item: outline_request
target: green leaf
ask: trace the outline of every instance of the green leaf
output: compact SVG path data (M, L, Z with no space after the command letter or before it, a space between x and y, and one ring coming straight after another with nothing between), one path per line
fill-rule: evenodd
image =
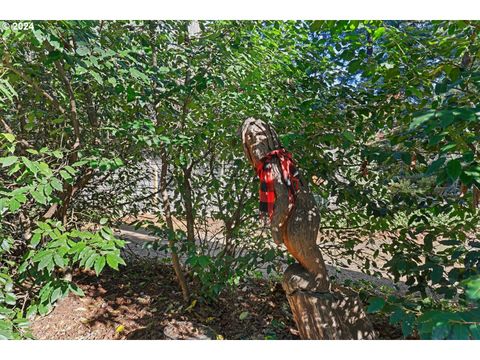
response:
M453 113L451 111L445 110L441 110L443 111L439 111L438 116L440 120L440 126L444 128L448 127L449 125L453 123L454 119Z
M403 309L402 308L398 308L394 311L393 311L391 315L389 321L391 325L399 323L402 320L405 315L405 313Z
M90 54L90 50L85 46L80 46L76 49L76 53L80 56L84 56Z
M32 237L30 243L30 244L32 247L36 247L40 241L42 236L41 237L41 233L35 233Z
M434 117L435 111L436 110L430 110L426 112L413 118L413 120L410 124L410 130L414 129L418 127L428 121Z
M208 256L202 255L203 256L199 256L197 260L198 264L202 267L206 267L210 262L210 258Z
M0 340L5 340L14 339L12 330L10 329L0 329ZM4 320L0 320L0 325L1 323Z
M67 171L72 175L75 175L77 171L72 167L68 165L67 165L63 168Z
M439 283L439 282L443 275L443 267L439 265L434 265L432 269L431 276L432 283L435 284Z
M480 325L478 324L473 324L469 326L469 330L472 338L475 340L480 340Z
M449 143L441 148L441 153L446 153L451 152L458 147L456 143Z
M158 139L165 144L169 144L171 143L171 139L169 137L165 136L159 136Z
M52 50L54 51L49 52L48 57L47 56L49 64L50 63L58 60L62 57L62 53L61 52L57 50Z
M401 325L403 336L405 337L410 336L413 332L415 320L415 315L411 314L407 314L402 321L402 327Z
M432 339L437 340L442 340L448 337L450 330L448 323L440 322L436 324L435 324L432 330Z
M431 163L426 172L426 175L430 175L433 174L439 170L445 162L445 157L441 157Z
M242 312L239 316L239 318L240 320L244 320L249 316L249 312L247 311Z
M6 304L11 305L15 305L17 300L15 294L11 293L6 293L5 296L4 300Z
M106 263L106 260L104 256L99 256L95 261L95 263L94 268L97 276L100 274L104 267Z
M55 264L61 268L64 268L65 266L65 259L58 254L54 254L54 260Z
M37 190L35 191L31 191L31 194L34 199L39 203L43 204L44 206L47 202L47 200L44 194L43 195L43 191Z
M370 303L367 309L368 314L369 313L372 313L380 311L385 305L385 301L383 298L375 297L370 299Z
M33 304L28 307L25 317L29 319L35 316L37 312L37 305Z
M452 328L452 332L449 338L455 340L468 340L469 338L469 325L467 324L454 324Z
M51 253L46 254L40 261L38 264L37 269L40 271L52 264L53 264L53 257Z
M355 138L352 132L346 131L345 130L342 134L344 138L350 142L352 142L352 144L355 140Z
M103 85L103 80L100 74L94 71L90 71L90 73L97 82L98 84Z
M39 304L38 307L38 311L41 316L43 316L47 314L51 311L52 308L50 304L44 305L46 304Z
M131 67L129 71L130 71L131 75L136 78L139 79L143 80L146 84L147 83L149 82L149 78L147 76L136 69L132 67Z
M460 73L460 69L457 67L453 67L448 73L448 75L451 81L454 82L459 78Z
M460 175L462 170L462 167L460 161L456 159L452 160L450 160L447 164L446 168L447 172L447 174L452 180L456 180Z
M117 84L117 80L113 77L109 77L107 81L113 86L115 87Z
M53 303L62 297L62 292L61 288L58 288L54 289L51 295L50 300Z
M465 293L468 299L473 300L471 301L476 301L480 300L480 275L476 275L478 276L471 277L463 282L462 285L466 288Z
M76 284L70 283L69 285L69 289L75 294L82 297L85 296L85 295L82 289L77 286Z
M21 206L21 204L15 199L11 199L9 204L9 208L10 212L15 213Z
M84 242L77 242L79 243L75 243L69 250L68 253L71 254L78 254L86 247L86 243Z
M18 158L17 156L10 156L8 157L0 158L0 162L2 165L2 167L6 167L10 166L15 163L17 162Z
M86 261L84 266L85 266L86 269L90 269L91 267L94 263L95 259L99 257L100 256L96 253L94 253L90 255Z
M424 237L424 250L427 252L431 252L433 248L433 241L435 238L434 234L430 233Z
M326 21L320 20L316 20L315 22L314 20L310 26L311 31L320 31L326 23Z
M27 158L26 157L22 157L22 160L23 162L30 172L32 172L35 176L38 172L38 168L36 164L31 161Z
M50 184L54 189L58 191L62 191L63 190L63 186L61 181L58 179L54 177L53 176L50 180Z
M2 133L2 134L6 140L10 142L11 143L13 143L15 140L15 135L8 133Z
M63 155L61 151L57 150L56 150L52 152L53 156L57 158L58 159L62 159L63 157Z
M118 270L119 258L117 255L113 254L107 254L106 259L108 266L115 270Z
M61 177L68 182L69 182L73 179L71 175L66 171L64 170L60 170L60 172L59 172Z
M381 37L384 33L386 29L384 27L380 27L378 28L374 31L373 38L374 41Z

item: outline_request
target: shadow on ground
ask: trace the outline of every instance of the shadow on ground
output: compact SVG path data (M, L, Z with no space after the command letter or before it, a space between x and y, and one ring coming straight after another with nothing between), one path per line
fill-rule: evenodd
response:
M93 272L80 272L74 275L74 281L85 291L85 298L72 295L60 301L54 310L47 316L35 319L32 323L32 332L37 339L164 339L163 328L172 321L189 321L194 325L204 325L210 327L220 338L231 339L298 339L298 335L286 297L280 284L267 279L249 280L243 283L236 289L222 293L215 301L207 302L201 299L194 299L186 305L182 300L181 293L170 265L164 263L169 260L165 253L144 249L144 243L155 239L144 231L134 231L130 228L121 229L121 236L130 242L123 255L129 265L117 271L107 269L97 278ZM336 282L341 283L345 280L367 280L393 287L393 283L387 279L378 279L356 271L328 266L329 274L337 279ZM371 317L373 325L380 334L380 338L393 339L401 338L401 331L396 327L391 326L385 318ZM198 293L198 285L191 279L187 279L192 293Z
M51 314L45 317L36 319L31 326L35 337L39 339L164 339L163 329L172 320L189 322L210 326L220 338L231 339L294 339L298 337L286 299L281 286L264 280L248 282L235 291L223 294L214 302L207 303L199 299L188 304L184 304L173 273L168 265L156 264L149 262L132 263L118 272L108 270L98 278L92 273L80 273L75 275L74 280L84 291L86 296L82 298L72 295L61 301ZM190 281L190 287L195 291L196 284Z

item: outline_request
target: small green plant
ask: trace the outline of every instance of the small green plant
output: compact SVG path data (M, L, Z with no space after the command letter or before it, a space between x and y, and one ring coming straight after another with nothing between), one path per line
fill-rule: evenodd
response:
M94 269L98 276L106 265L117 270L119 265L126 265L120 255L120 250L124 245L123 241L115 238L112 230L106 226L106 218L99 222L103 225L96 231L83 231L76 229L67 229L61 221L50 219L40 220L38 215L60 200L58 194L66 184L72 184L77 170L69 166L51 168L47 161L51 163L62 158L62 153L43 148L39 151L28 149L29 157L13 155L16 145L15 138L9 134L0 134L4 141L0 142L4 157L0 157L2 177L0 181L0 338L13 339L32 336L28 331L29 319L37 314L44 315L51 311L56 301L66 296L71 292L82 296L82 290L74 284L66 274L77 268ZM20 220L26 214L31 217L28 222Z

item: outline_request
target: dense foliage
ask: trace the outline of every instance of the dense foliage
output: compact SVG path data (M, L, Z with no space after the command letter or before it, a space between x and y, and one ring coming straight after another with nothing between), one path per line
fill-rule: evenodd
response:
M156 221L137 221L159 239L158 245L170 255L185 301L192 295L213 302L218 293L239 284L245 276L259 275L261 265L270 271L289 259L283 250L273 247L268 233L257 217L257 184L252 170L245 163L237 130L244 119L253 115L273 124L309 179L321 209L321 248L339 266L355 265L367 273L405 282L407 294L356 283L369 303L368 311L388 314L392 323L400 323L405 337L416 334L423 338L480 338L480 266L479 213L480 161L479 157L480 111L479 22L468 21L445 22L371 21L257 22L237 21L191 22L182 21L40 21L24 30L6 28L0 38L0 338L28 336L28 318L49 313L54 302L70 292L80 292L68 276L77 268L93 268L98 275L106 265L116 269L124 263L119 253L125 242L115 238L113 227L124 221L125 215L156 214ZM184 275L200 281L202 294L189 294ZM141 187L145 179L153 179L154 187Z

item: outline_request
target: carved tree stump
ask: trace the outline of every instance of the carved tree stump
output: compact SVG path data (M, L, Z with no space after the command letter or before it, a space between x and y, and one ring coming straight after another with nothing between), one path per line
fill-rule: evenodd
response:
M343 288L339 288L324 292L316 290L316 282L314 277L298 264L293 264L284 272L283 286L299 332L302 339L317 339L332 340L341 339L346 340L375 339L376 335L363 309L363 305L357 295L353 291Z
M302 339L373 339L375 335L371 324L365 314L361 303L356 294L345 289L332 289L322 255L316 243L320 221L320 215L314 198L308 188L308 184L302 176L298 174L300 186L295 190L294 203L289 202L289 191L282 174L282 166L279 158L269 158L268 154L275 150L282 148L278 135L273 128L263 121L250 118L244 121L241 130L242 141L245 154L254 169L265 167L264 159L271 159L269 164L273 178L275 200L271 222L272 237L276 243L285 245L288 251L300 263L289 267L284 275L283 285L298 328Z

